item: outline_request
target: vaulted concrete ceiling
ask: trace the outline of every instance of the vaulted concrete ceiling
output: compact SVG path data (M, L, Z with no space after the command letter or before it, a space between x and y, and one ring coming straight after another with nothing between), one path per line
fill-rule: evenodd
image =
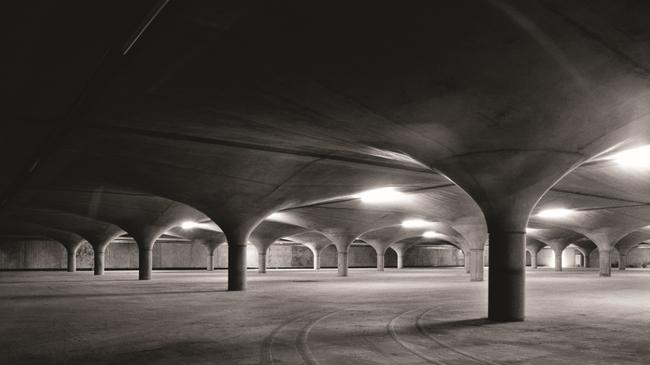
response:
M232 243L243 246L260 222L277 210L301 218L291 224L321 231L347 230L351 237L414 216L449 224L470 242L483 242L488 232L501 243L524 231L531 213L558 206L578 210L566 220L545 220L533 215L532 226L567 229L584 234L602 249L610 249L619 239L650 224L648 169L628 170L607 159L613 153L650 142L650 9L643 1L611 2L543 0L533 1L446 1L386 4L368 1L354 2L244 1L216 2L205 0L92 5L67 3L18 5L6 23L12 51L3 90L6 123L2 123L2 214L11 214L25 207L66 212L113 224L141 236L154 236L186 219L214 221ZM385 186L412 191L418 203L368 209L349 197L361 191Z

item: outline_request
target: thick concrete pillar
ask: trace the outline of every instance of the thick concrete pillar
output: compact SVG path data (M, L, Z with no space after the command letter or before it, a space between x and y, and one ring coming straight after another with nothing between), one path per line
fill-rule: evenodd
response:
M470 251L466 251L468 252L464 252L464 264L465 272L469 274L471 273L471 266L470 259L471 261L470 255Z
M402 269L403 267L403 256L402 254L398 252L397 255L397 269Z
M537 252L530 251L531 263L531 267L532 269L536 269L538 268L537 261Z
M267 256L266 251L262 252L259 252L258 255L258 273L266 273L267 265Z
M511 231L497 227L489 227L489 278L488 319L496 321L520 321L524 320L525 306L525 224L520 231Z
M152 252L152 248L146 247L145 248L139 247L139 263L138 267L139 271L139 280L151 280L153 259Z
M611 275L611 262L610 251L599 250L599 259L600 273L599 273L601 277L610 277Z
M338 276L348 276L348 252L346 251L339 251L338 254Z
M563 251L559 249L555 249L557 250L554 250L555 256L555 271L557 272L561 272L562 270L562 253Z
M246 279L247 257L247 248L245 245L235 244L228 243L228 291L240 291L246 289Z
M319 269L320 271L321 263L321 253L318 251L313 251L313 269L318 271Z
M483 249L472 249L470 256L470 281L483 281L484 277L484 253Z
M214 271L214 267L215 259L214 253L212 253L207 255L207 271Z
M77 249L75 248L67 248L67 271L70 272L75 272L76 270L76 257Z
M377 270L380 271L384 271L385 264L384 255L383 253L378 253L377 256Z
M103 275L104 273L105 263L104 265L105 259L105 255L103 250L99 250L95 249L94 252L94 275Z
M587 253L583 254L583 266L586 268L590 267L589 266L589 254L585 254Z
M620 254L619 257L619 270L626 270L627 263L627 259L626 255Z

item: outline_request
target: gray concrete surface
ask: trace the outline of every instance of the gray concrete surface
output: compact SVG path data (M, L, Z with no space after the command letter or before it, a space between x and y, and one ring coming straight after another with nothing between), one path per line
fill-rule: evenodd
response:
M645 310L650 299L650 271L634 269L614 273L610 279L599 278L590 270L567 269L560 274L547 269L527 270L527 322L497 323L486 321L487 282L468 282L462 268L447 269L415 269L376 271L372 269L352 269L348 278L338 278L334 270L270 270L262 276L249 269L249 290L244 292L226 292L226 272L158 272L151 281L137 281L138 272L108 272L104 277L93 277L91 272L0 272L0 363L5 364L191 364L492 364L643 364L650 356L648 334L649 312Z

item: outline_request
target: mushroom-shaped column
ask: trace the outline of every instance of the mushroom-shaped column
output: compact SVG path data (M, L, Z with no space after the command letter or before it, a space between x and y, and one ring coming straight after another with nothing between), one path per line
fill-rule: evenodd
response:
M267 261L267 253L271 245L279 239L283 237L291 236L307 230L305 228L290 224L270 220L266 220L262 222L255 228L250 237L250 242L257 248L258 254L258 273L266 273Z
M526 242L526 248L529 252L531 257L531 268L536 269L538 268L537 261L537 256L539 252L542 248L546 246L546 244L534 238L527 235Z
M404 257L409 248L417 244L417 241L411 240L406 240L402 241L396 242L389 246L396 252L397 258L397 269L401 269L404 268Z
M67 272L76 272L76 253L78 249L85 240L85 239L78 234L63 230L49 227L41 224L32 223L28 223L21 221L8 220L6 219L0 227L0 231L13 234L35 234L42 235L57 241L66 249L67 257Z
M206 251L206 267L207 271L214 271L215 263L215 254L216 250L220 245L225 244L225 241L220 241L205 239L197 239L197 243L198 242L205 247Z
M125 232L122 229L110 223L100 221L79 215L55 210L45 209L30 209L24 211L16 216L32 217L30 219L37 220L39 224L45 225L70 232L75 232L86 240L93 247L94 255L94 275L103 275L105 266L104 261L105 249L112 240ZM72 250L68 250L70 255Z
M156 241L165 231L172 227L149 226L141 227L135 231L129 231L138 245L139 258L138 265L138 276L139 280L151 280L153 264L153 255L152 251Z
M202 245L206 250L206 267L208 271L213 271L215 264L215 252L218 246L225 244L225 236L213 222L208 222L206 223L190 224L184 227L177 227L167 232L193 241Z
M94 234L87 234L86 238L92 247L94 254L94 263L93 267L94 275L103 275L105 268L105 251L109 244L116 238L125 233L120 228L114 227L109 228L102 232L98 232Z
M611 258L612 250L616 250L615 245L631 231L625 231L606 228L590 232L585 232L585 235L591 239L598 249L599 255L599 275L602 277L611 277Z
M295 241L300 242L304 245L309 248L313 255L313 270L320 270L321 266L321 254L326 247L332 245L332 242L326 237L319 232L313 231L302 233L290 237L290 239Z
M385 271L385 253L391 243L388 241L383 241L375 239L372 240L366 239L366 243L374 249L376 253L377 261L377 271Z
M337 250L337 266L338 276L348 276L348 265L349 267L348 254L349 248L352 244L358 235L342 229L325 229L327 230L321 231L335 246Z
M627 265L627 258L630 251L631 251L641 243L649 239L650 239L650 229L644 228L637 231L632 232L628 234L619 240L616 244L616 248L619 253L619 270L625 270Z
M484 221L473 218L470 222L457 223L453 225L453 229L460 233L469 249L469 254L466 258L466 261L469 261L469 265L470 281L484 281L484 248L488 237L486 227Z
M554 251L554 270L557 272L561 272L562 270L563 263L562 258L563 252L565 249L569 244L568 242L549 241L548 244Z
M228 247L228 291L242 291L246 289L247 277L246 279L247 259L247 245L250 235L258 222L253 223L231 224L220 224L227 239Z
M489 148L482 151L470 151L436 161L432 166L437 167L471 196L477 203L484 215L489 235L489 266L488 319L496 321L520 321L524 319L525 305L525 245L526 229L531 211L544 193L564 175L585 158L581 153L543 150L524 147L529 140L524 133L517 137L512 136L508 146L518 146L523 148Z

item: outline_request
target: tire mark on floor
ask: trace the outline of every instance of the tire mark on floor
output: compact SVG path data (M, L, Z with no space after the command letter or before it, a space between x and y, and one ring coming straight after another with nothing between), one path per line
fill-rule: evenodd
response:
M435 358L423 353L415 348L415 347L412 343L402 340L399 336L395 328L395 325L398 320L405 315L422 310L422 308L416 308L402 313L393 318L386 326L388 332L391 338L405 349L420 358L432 364L442 365L446 365L441 359Z
M265 365L275 365L274 361L273 356L272 348L278 333L286 327L294 323L309 317L319 311L311 311L295 317L288 320L284 322L275 328L274 328L272 332L267 335L263 341L260 352L260 364Z
M343 309L339 310L333 311L317 318L307 325L305 326L296 340L296 347L303 361L307 365L318 365L320 364L313 354L310 347L308 342L310 333L317 324L323 320L330 317L347 310L348 309Z
M416 322L416 327L419 332L423 335L434 341L435 343L467 358L483 364L494 365L498 365L498 364L489 360L480 357L459 349L444 342L439 340L425 328L423 318L429 313L438 308L431 308L424 312L417 317Z

